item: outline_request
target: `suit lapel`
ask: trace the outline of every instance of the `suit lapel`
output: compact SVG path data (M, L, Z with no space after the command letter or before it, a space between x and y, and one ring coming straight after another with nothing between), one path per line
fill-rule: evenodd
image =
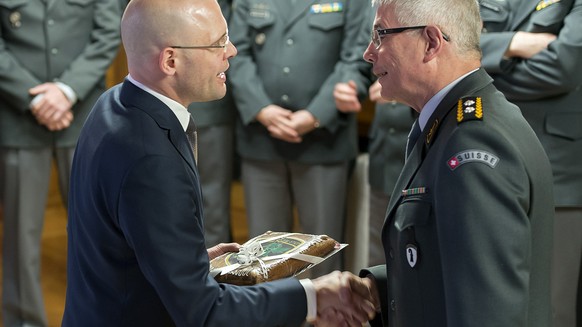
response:
M511 30L517 30L518 28L531 14L535 9L537 5L541 0L523 0L518 8L514 11L516 15L513 20L512 27L511 25Z
M195 163L191 153L190 144L187 139L186 135L179 121L172 111L162 102L155 97L125 79L122 87L121 98L125 106L132 107L145 112L154 119L160 128L167 131L170 141L183 158L188 164L195 174L197 174Z

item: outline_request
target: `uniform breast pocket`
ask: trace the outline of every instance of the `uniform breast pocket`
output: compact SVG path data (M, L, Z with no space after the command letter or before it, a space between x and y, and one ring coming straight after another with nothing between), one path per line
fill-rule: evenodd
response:
M582 140L582 129L580 128L582 125L582 113L576 112L564 112L560 113L556 113L548 114L545 125L546 131L551 135L572 141L577 141Z
M26 4L27 4L28 0L0 0L0 10L12 10L20 7Z
M509 8L507 2L493 1L484 0L480 2L480 11L481 17L483 21L483 32L498 32L503 31L507 28L509 23L510 13Z
M561 1L550 5L545 8L538 10L533 12L531 16L531 24L530 29L526 30L529 32L538 33L547 33L558 34L560 30L563 25L564 17L569 13L570 9L566 4L567 3Z
M417 226L423 226L428 224L432 205L427 195L421 196L416 195L416 196L405 197L402 201L397 209L395 216L394 223L395 226L399 232L405 231L406 229Z
M320 30L325 31L329 31L343 26L345 18L342 12L335 12L331 13L324 13L310 14L308 18L308 23L310 27Z
M256 30L263 30L273 25L275 21L275 17L270 11L266 10L260 10L252 9L249 12L248 25L252 28Z
M397 209L394 220L394 233L391 238L394 238L395 242L391 244L390 256L402 264L402 267L409 267L413 269L417 269L423 265L422 254L427 248L432 248L435 244L434 240L435 236L430 227L430 216L432 206L428 196L413 196L405 198Z
M67 3L74 6L78 6L85 7L91 5L96 1L94 0L66 0Z

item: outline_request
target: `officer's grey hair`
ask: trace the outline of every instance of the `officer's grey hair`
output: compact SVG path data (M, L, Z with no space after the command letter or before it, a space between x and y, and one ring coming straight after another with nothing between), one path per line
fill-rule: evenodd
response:
M479 43L482 26L479 10L479 5L478 0L372 0L372 5L377 7L383 5L388 5L392 6L401 26L409 26L433 24L439 27L443 33L447 35L460 54L481 57L481 52Z

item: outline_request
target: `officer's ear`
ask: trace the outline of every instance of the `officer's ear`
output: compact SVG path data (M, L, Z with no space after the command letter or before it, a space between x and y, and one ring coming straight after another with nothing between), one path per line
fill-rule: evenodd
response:
M443 47L448 40L448 37L441 32L440 28L434 25L429 25L425 27L422 33L422 37L423 37L426 43L425 54L425 62L430 61L437 57L439 53L443 50Z

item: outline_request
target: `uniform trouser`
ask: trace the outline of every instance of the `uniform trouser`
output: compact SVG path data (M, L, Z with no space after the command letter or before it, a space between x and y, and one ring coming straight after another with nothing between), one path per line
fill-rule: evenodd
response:
M291 162L270 162L251 160L242 158L241 172L249 230L249 237L253 237L268 231L285 232L293 230L293 206L296 205L301 232L311 234L326 234L339 242L343 242L346 207L346 198L348 174L348 162L343 163L314 165ZM341 254L337 254L311 269L311 276L316 277L342 268Z
M0 189L0 202L3 208L4 229L3 250L3 315L4 327L29 326L47 326L47 320L44 307L40 277L40 245L48 190L50 179L52 158L55 157L57 163L61 195L66 205L70 170L74 148L63 148L55 150L49 148L37 149L24 149L0 148Z
M382 191L372 188L371 187L370 196L370 204L369 227L369 260L368 265L370 267L386 263L386 262L382 239L382 230L386 215L387 207L391 198Z
M582 302L579 302L582 285L580 285L580 274L582 270L582 208L569 208L557 207L554 224L554 238L552 272L552 285L551 290L553 318L553 327L578 327L582 326L581 320Z
M234 126L225 124L198 128L198 160L197 164L200 176L203 197L204 213L205 239L207 247L212 247L220 242L232 242L230 218L230 209L231 189L234 165L234 140L233 132Z

